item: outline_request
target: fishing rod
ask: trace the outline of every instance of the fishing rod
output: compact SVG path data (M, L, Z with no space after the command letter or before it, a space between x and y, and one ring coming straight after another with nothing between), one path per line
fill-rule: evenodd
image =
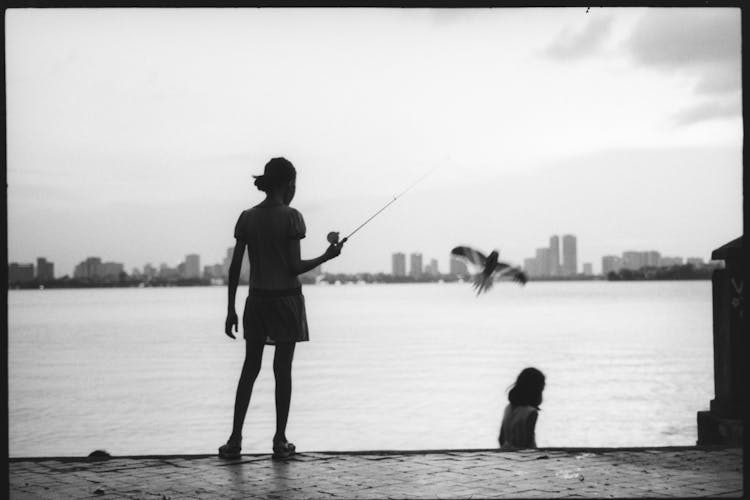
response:
M352 236L397 200L409 191L439 167L436 166L423 175L398 194L393 197L390 201L378 210L339 242L339 232L329 232L327 236L328 243L343 245Z

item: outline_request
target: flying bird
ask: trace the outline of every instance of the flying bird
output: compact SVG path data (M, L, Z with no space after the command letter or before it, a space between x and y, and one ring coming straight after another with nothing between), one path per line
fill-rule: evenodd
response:
M459 246L452 249L451 254L461 258L471 264L483 268L480 272L475 275L473 287L477 290L477 295L490 289L493 285L495 276L502 277L508 277L524 286L527 281L527 276L520 268L512 266L503 262L498 262L499 251L493 250L488 257L481 252L472 248L464 246Z

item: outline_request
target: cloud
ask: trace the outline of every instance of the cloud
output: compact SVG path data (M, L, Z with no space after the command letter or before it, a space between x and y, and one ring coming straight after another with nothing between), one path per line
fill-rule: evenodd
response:
M741 103L739 99L732 98L728 99L716 99L708 100L681 110L673 115L674 123L678 125L691 125L700 122L718 119L734 118L741 115Z
M628 43L633 56L640 62L646 65L661 67L680 67L705 63L727 62L732 63L737 61L740 53L740 20L739 9L687 9L649 10L636 26Z
M711 71L704 71L696 84L695 91L702 94L724 94L735 93L741 89L741 72L738 64L723 64Z
M548 56L556 59L569 60L581 59L594 54L599 51L605 40L611 31L612 16L605 16L591 15L589 21L582 29L575 31L568 28L563 29L552 43L544 52Z
M625 48L636 63L646 67L669 72L680 71L693 74L697 81L695 91L704 94L724 94L741 90L740 51L741 42L739 9L695 8L687 9L658 9L648 10L635 27L631 36L625 43Z
M625 42L626 51L637 65L664 73L678 74L694 81L693 91L698 103L692 103L675 113L672 117L675 124L684 126L706 121L733 118L742 115L741 94L741 34L739 9L719 8L687 8L683 9L650 9L636 24L631 35Z

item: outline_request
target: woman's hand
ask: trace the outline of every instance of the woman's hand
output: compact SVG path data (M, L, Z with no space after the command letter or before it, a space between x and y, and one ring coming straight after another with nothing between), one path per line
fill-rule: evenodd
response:
M236 340L236 338L232 333L232 326L234 326L234 331L237 332L238 330L238 319L237 315L235 311L229 311L225 323L225 334L231 338Z
M331 243L324 253L324 257L326 261L330 260L340 255L343 243L337 244L335 243Z

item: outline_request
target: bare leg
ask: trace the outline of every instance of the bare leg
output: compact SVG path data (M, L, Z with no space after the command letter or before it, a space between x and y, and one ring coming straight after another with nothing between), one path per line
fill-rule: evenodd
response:
M239 443L242 438L242 431L254 384L260 370L262 361L262 357L265 344L263 339L258 340L255 339L251 340L246 340L246 354L240 378L237 386L232 433L230 437L230 441Z
M274 443L287 441L285 433L288 417L290 405L292 386L291 370L295 346L294 342L287 343L277 343L275 350L274 362L276 417L276 432L273 440Z

